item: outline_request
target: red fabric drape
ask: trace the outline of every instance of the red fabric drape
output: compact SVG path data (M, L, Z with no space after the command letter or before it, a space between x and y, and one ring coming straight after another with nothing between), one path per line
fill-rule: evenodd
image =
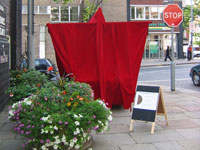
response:
M65 72L74 74L77 81L85 82L91 85L95 94L95 98L99 98L104 99L112 108L112 105L123 105L125 109L129 109L134 99L136 85L145 43L148 30L148 24L151 22L115 22L111 23L101 21L94 23L69 23L47 24L55 49L57 62L61 77Z

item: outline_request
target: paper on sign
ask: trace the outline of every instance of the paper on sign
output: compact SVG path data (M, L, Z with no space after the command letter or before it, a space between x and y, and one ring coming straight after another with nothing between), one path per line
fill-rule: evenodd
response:
M155 110L157 109L158 99L159 93L146 92L142 92L138 91L139 92L136 92L135 100L134 104L134 108L141 109L151 110Z

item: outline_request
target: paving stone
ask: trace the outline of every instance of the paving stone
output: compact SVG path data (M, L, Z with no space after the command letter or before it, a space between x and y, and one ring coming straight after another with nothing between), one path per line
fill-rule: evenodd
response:
M5 139L3 140L7 139L5 140L9 139L13 139L15 136L14 132L10 131L0 131L0 140L1 140Z
M168 120L182 120L189 119L191 118L184 113L167 113ZM157 115L156 120L162 121L166 121L164 116L158 116Z
M110 129L108 132L108 134L113 133L128 133L129 131L129 126L126 124L117 124L113 125L109 125Z
M159 150L184 150L186 149L175 141L170 141L168 142L163 142L153 143L157 148Z
M14 126L15 125L11 122L6 122L6 124L5 122L2 128L0 129L6 131L8 130L12 130Z
M170 125L166 126L166 122L164 121L159 121L156 123L162 127L162 128L167 129L179 129L188 128L192 128L199 127L199 124L196 123L190 119L187 119L183 120L177 120L179 121L175 120L168 120L169 124Z
M122 133L118 134L109 134L97 135L93 135L93 138L95 147L108 146L115 146L122 145L133 144L136 142L127 134Z
M115 117L117 118L113 118L112 123L111 121L110 125L114 125L119 124L117 125L121 124L124 124L129 125L131 120L131 117Z
M200 150L200 141L199 143L200 139L183 139L185 140L177 141L177 142L181 144L186 150Z
M186 116L187 115L193 119L200 119L200 111L194 111L192 112L186 112Z
M159 142L164 142L168 141L179 140L183 138L183 136L177 132L173 130L161 130L157 131L155 131L155 132L153 135L149 133L151 132L130 133L130 134L136 142L137 143L142 144Z
M195 111L199 111L200 110L200 106L196 105L182 105L184 106L179 106L182 108L188 111L192 111L190 112Z
M185 137L185 138L190 139L194 139L199 138L199 142L200 140L200 128L193 128L191 129L177 129L176 131Z
M120 148L120 150L159 150L152 144L131 144L133 145L129 145L119 146Z
M133 126L133 128L134 132L133 130L134 133L143 132L150 132L151 131L152 123L151 122L141 121L134 121ZM155 130L156 131L164 129L163 128L156 123Z
M4 140L0 146L0 150L22 150L23 149L22 146L23 142L19 140Z
M92 147L93 150L121 150L116 146L103 146L101 147Z

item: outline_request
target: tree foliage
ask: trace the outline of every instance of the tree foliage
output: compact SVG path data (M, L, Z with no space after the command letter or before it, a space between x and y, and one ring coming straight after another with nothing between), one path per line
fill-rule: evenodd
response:
M96 11L101 4L102 4L103 0L81 0L80 5L80 15L79 22L88 22ZM63 0L63 4L67 4L67 3L75 1L76 0ZM59 2L61 0L54 0L55 2Z

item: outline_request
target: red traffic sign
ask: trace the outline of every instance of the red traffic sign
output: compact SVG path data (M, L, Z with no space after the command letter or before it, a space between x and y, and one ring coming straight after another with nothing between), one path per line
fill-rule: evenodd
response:
M183 12L181 8L180 9L179 5L175 4L171 4L167 5L165 9L163 11L163 19L166 24L170 27L178 27L181 22L182 22L183 18Z

